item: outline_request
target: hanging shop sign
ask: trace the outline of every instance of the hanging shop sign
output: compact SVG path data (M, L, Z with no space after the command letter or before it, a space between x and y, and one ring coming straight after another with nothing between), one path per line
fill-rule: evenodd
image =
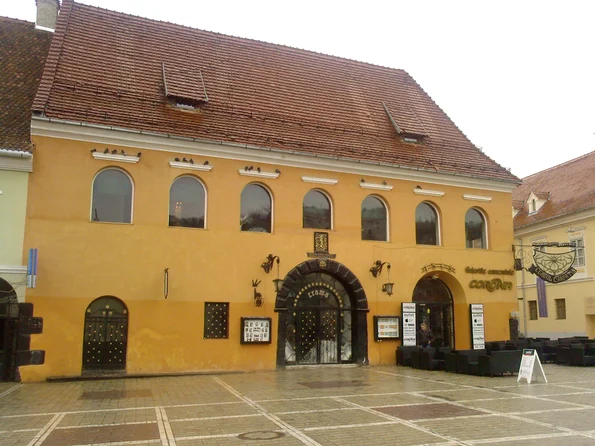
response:
M530 246L524 245L513 245L513 249L515 253L515 269L520 270L524 269L546 281L552 283L560 283L568 280L577 272L573 265L576 255L576 246L574 242L565 243L553 242L543 242L541 243L534 243ZM571 250L560 252L547 252L545 248L572 248Z
M485 340L484 317L484 311L483 304L470 304L470 317L471 325L472 347L475 350L480 350L485 349Z
M483 280L478 280L474 279L469 282L469 288L476 289L484 289L490 292L498 290L512 290L513 282L500 279L501 278L493 278L495 279ZM465 268L465 272L471 274L498 275L514 275L514 269L488 269L479 267L468 267Z
M262 343L271 344L271 318L253 317L241 317L241 344L264 344Z
M374 316L374 327L375 339L376 341L387 340L396 340L400 339L400 323L399 316Z
M403 346L416 346L416 336L417 332L416 327L416 303L402 303L402 320Z

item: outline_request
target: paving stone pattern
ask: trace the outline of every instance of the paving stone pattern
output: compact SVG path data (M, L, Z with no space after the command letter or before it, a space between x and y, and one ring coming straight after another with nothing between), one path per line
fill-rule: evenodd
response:
M52 383L0 383L0 446L155 445L170 446L221 445L435 445L439 446L492 444L500 446L595 445L595 368L579 368L547 364L544 368L549 382L518 383L515 376L491 378L423 371L395 366L371 367L340 366L296 367L270 372L154 378L138 378Z

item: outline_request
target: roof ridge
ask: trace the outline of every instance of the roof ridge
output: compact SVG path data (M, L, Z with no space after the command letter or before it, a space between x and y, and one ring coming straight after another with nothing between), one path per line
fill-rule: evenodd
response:
M408 74L403 68L396 68L350 58L343 56L338 56L298 47L251 38L238 36L194 27L188 25L145 17L129 13L109 9L103 7L76 2L73 0L63 0L63 3L67 2L71 2L78 6L95 9L115 14L122 15L138 19L142 21L147 21L179 27L190 30L206 33L217 36L234 40L253 42L288 49L294 51L316 55L334 59L342 60L353 63L393 71L399 71Z
M575 162L587 157L591 156L595 156L595 150L579 156L556 165L550 167L535 173L523 178L523 180L529 179L530 178L544 173L553 170L560 168L564 166Z
M5 16L0 16L0 21L13 22L18 22L23 24L27 24L34 25L34 22L31 22L27 20L16 18Z

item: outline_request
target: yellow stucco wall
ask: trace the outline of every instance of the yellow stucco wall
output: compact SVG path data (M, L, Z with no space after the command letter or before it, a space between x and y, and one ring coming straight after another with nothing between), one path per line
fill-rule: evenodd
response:
M362 241L360 225L361 201L372 192L359 187L361 177L357 175L258 163L264 171L282 170L279 178L257 180L271 191L273 198L273 234L241 232L239 226L240 193L245 185L255 180L238 174L247 161L209 157L213 171L197 173L169 167L168 162L180 154L109 145L109 149L143 154L137 165L96 160L90 154L91 149L103 150L105 145L35 136L37 150L30 182L25 248L39 247L38 288L28 290L28 299L35 304L35 314L44 317L44 334L34 336L32 348L46 349L46 364L21 368L23 380L38 380L48 376L81 374L84 311L95 298L109 294L124 300L129 310L127 373L159 373L210 370L251 370L276 368L277 315L274 311L275 295L272 282L277 270L267 275L260 266L269 252L279 256L281 277L307 258L307 252L313 251L313 229L302 229L302 199L313 187L326 191L333 201L334 228L329 231L329 251L361 280L368 300L368 345L370 364L394 364L397 341L374 342L372 315L400 315L400 302L410 302L415 285L424 276L423 265L443 263L455 267L456 273L437 272L454 294L456 348L470 347L469 303L485 303L486 340L508 339L508 317L516 308L515 277L465 273L465 268L508 269L513 267L511 201L509 193L406 181L388 180L394 187L393 191L374 193L387 203L390 217L390 242ZM133 224L90 223L91 183L98 170L114 165L128 172L134 181ZM169 190L173 180L183 174L193 174L205 184L208 196L206 229L168 228ZM415 243L415 208L421 201L430 201L438 207L442 228L442 246L418 247ZM204 302L230 302L229 340L203 340ZM489 250L465 249L464 217L470 206L482 209L488 217ZM273 318L271 345L239 345L240 317L265 316ZM391 278L396 290L390 298L380 288L387 281L386 270L376 280L368 271L377 259L392 263ZM511 291L469 288L470 281L498 278L513 282ZM324 187L303 182L301 176L336 178L339 184ZM263 280L259 288L265 301L262 307L253 306L252 279ZM416 186L445 192L444 197L426 197L412 193ZM462 199L462 194L489 195L493 201L482 203ZM169 294L166 301L163 296L163 268L169 268ZM382 182L382 178L365 177L368 182ZM206 158L193 156L200 163Z
M6 272L0 270L0 276L14 287L21 302L25 296L25 288L23 284L26 278L26 274L14 271L15 267L26 265L27 259L23 260L23 248L27 193L29 172L0 170L0 256L0 269L5 266Z
M519 230L515 240L515 244L530 245L534 242L556 242L567 243L573 239L582 237L585 245L586 266L576 267L577 272L570 280L557 284L546 283L546 289L548 317L539 317L535 320L530 320L528 301L537 301L536 276L526 271L517 272L518 293L521 331L529 336L538 337L544 336L553 338L586 335L593 339L595 335L595 327L593 323L595 316L595 308L585 310L586 300L591 299L595 307L595 281L593 277L593 269L589 267L589 259L595 255L595 218L582 218L581 214L572 216L545 224ZM566 307L566 319L557 319L555 299L565 299ZM555 252L556 248L546 248L547 252ZM557 251L566 251L570 248L562 248Z

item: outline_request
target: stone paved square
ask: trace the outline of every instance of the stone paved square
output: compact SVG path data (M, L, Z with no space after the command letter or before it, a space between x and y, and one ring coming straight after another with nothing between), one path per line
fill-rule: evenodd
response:
M42 383L1 383L0 404L0 446L51 446L152 444L165 446L224 445L394 445L438 445L445 446L491 444L498 445L595 445L595 407L594 396L595 368L576 368L546 363L544 367L549 383L518 383L515 376L493 378L416 370L397 366L367 367L296 367L267 372L145 378L138 378ZM302 383L317 383L311 387Z

